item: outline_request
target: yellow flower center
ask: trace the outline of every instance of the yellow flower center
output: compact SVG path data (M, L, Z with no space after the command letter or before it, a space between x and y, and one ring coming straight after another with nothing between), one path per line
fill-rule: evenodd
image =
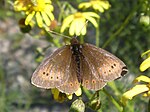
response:
M36 1L32 0L35 2L32 2L34 6L33 7L34 11L44 11L45 5L46 5L44 1L42 0L34 0Z
M78 12L74 14L74 18L82 18L82 13Z

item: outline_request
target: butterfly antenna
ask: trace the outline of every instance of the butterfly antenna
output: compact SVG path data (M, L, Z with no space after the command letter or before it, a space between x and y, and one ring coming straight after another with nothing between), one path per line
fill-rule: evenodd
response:
M83 27L81 29L79 33L80 35L81 33L81 32L86 25L87 25L88 21L89 20L87 20ZM76 34L75 38L79 37L77 36Z
M71 37L58 33L51 30L49 32L53 34L67 38L72 39Z

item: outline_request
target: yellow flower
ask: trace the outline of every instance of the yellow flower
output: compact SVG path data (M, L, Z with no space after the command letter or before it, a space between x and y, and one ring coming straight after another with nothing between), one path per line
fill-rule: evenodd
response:
M141 71L145 71L146 69L150 68L150 55L149 55L147 59L146 59L141 63L140 68ZM150 51L150 50L147 51L142 54L142 57L147 54L150 54Z
M16 0L14 3L14 10L17 11L22 11L26 10L30 7L32 2L29 0Z
M146 76L141 75L141 76L138 77L132 82L137 83L142 82L142 84L139 84L135 86L130 90L124 93L121 100L123 104L126 104L126 102L129 98L131 100L133 97L139 94L143 93L143 96L150 96L150 78ZM148 58L141 63L140 68L141 71L145 71L146 69L150 68L150 56L149 54ZM150 50L149 50L145 52L141 55L142 57L146 54L150 53Z
M59 92L59 90L55 88L53 89L51 89L52 95L53 93L53 98L57 101L61 103L62 102L66 99L66 94Z
M81 8L82 8L86 9L91 7L95 10L100 12L104 12L104 9L106 9L106 10L110 8L110 5L108 1L106 0L89 0L91 1L87 2L80 3L78 7Z
M18 7L18 11L26 11L24 12L28 15L27 16L25 20L25 25L31 24L30 23L32 20L34 16L35 16L37 23L39 27L43 27L50 26L51 22L52 21L54 20L54 16L52 12L53 10L53 6L51 4L51 0L16 0L15 3L15 4L19 4L17 5L16 6L16 10ZM44 20L45 24L43 22Z
M51 1L49 0L35 0L37 1L33 3L35 4L32 4L31 8L26 12L27 16L26 20L25 21L26 26L28 24L29 24L33 17L35 15L37 22L38 26L40 27L44 27L43 21L44 19L44 21L46 25L46 26L50 26L52 20L53 22L54 18L54 15L52 14L53 8L52 4L51 6Z
M66 94L61 92L56 88L52 89L51 90L51 91L55 100L59 102L64 102L62 101L66 100L67 97L70 101L73 97L73 94ZM76 96L80 96L82 93L82 91L80 87L76 92L75 91Z
M143 96L150 96L150 78L142 75L138 77L132 82L136 83L134 82L141 82L146 84L139 84L135 86L130 90L124 93L121 100L123 104L126 104L126 102L129 98L131 100L133 97L139 94L143 93Z
M77 12L74 14L70 15L64 19L61 29L61 33L64 32L67 27L69 27L69 33L72 37L74 35L79 36L81 33L81 35L85 35L86 33L86 27L84 27L86 24L86 20L90 21L95 27L98 27L98 23L96 22L95 18L100 18L99 15L95 14L97 13L91 12L86 12L80 13L82 12Z

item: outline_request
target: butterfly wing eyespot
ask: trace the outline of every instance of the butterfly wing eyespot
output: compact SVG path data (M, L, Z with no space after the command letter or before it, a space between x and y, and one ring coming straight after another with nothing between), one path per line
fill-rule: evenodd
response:
M122 67L121 77L122 76L124 76L128 71L126 66Z
M35 71L32 76L31 81L32 84L38 87L47 89L52 88L54 88L60 86L65 83L68 79L69 71L69 66L67 65L70 65L71 59L71 55L70 46L65 46L61 48L60 48L57 50L51 55L44 60Z
M75 60L72 58L71 62L69 66L69 70L68 77L69 75L68 81L67 81L62 85L56 88L58 89L62 92L65 93L72 94L76 92L79 88L80 87L80 83L78 82L77 75L76 67L77 67Z
M96 46L89 44L85 43L87 44L83 44L83 48L82 52L84 56L85 57L86 57L89 62L89 63L92 67L97 73L93 74L97 79L99 79L103 80L107 82L107 81L111 81L123 76L124 75L126 74L128 70L127 69L126 65L118 58L112 54L103 49L99 48L96 47Z

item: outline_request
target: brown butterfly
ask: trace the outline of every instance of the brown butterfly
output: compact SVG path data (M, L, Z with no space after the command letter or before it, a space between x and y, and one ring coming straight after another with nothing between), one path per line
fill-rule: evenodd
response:
M56 88L60 90L62 92L71 94L77 91L80 86L80 84L89 90L98 90L104 87L108 81L111 81L121 77L122 76L126 74L128 70L127 69L126 65L118 58L112 54L104 50L105 49L98 48L95 46L87 43L83 44L80 44L76 38L72 38L71 43L71 45L66 45L58 49L52 54L43 61L35 71L32 76L31 80L32 84L38 87L48 89L52 88Z

